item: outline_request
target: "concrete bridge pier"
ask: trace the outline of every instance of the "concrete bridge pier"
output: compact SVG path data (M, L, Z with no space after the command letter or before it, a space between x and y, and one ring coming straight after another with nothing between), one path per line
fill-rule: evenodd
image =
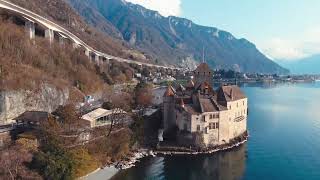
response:
M103 63L108 64L109 64L109 59L105 57L102 57L102 59Z
M64 45L65 41L64 43L65 38L63 37L59 37L59 43L60 45Z
M45 32L45 38L47 38L49 40L50 44L54 41L54 31L51 29L46 29Z
M85 54L90 60L91 58L91 51L88 49L85 50Z
M25 23L25 29L28 34L28 35L30 39L34 39L35 37L35 23L32 21L28 21L28 19Z
M100 60L100 56L96 54L94 56L95 63L98 65L102 64L101 63Z

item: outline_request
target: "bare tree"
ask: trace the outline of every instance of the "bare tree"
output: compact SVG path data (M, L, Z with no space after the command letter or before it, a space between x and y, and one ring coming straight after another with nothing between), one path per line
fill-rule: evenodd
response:
M123 93L117 94L111 97L111 102L110 107L112 111L111 115L109 116L110 122L110 126L107 136L111 136L110 135L116 125L120 125L124 123L125 119L128 115L128 114L131 110L132 100L133 102L132 97L130 94L122 92Z
M145 110L152 104L153 95L152 92L152 85L144 83L139 83L135 89L135 100L136 108L138 109L139 113L139 115L144 114Z
M8 148L4 150L0 151L0 179L4 178L5 179L12 179L12 180L24 178L29 179L41 179L41 178L37 173L33 172L26 167L26 163L31 162L32 158L32 154L19 145L13 145Z

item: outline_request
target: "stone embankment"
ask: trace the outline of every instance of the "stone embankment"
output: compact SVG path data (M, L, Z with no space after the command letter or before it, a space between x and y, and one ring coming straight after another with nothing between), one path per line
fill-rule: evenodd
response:
M222 145L211 147L206 148L202 149L196 148L189 147L191 148L176 146L166 146L166 145L158 147L156 151L155 149L155 154L170 155L186 155L184 154L190 155L205 154L209 154L230 149L237 147L247 142L249 136L248 132L246 132L244 133L238 137L230 141L230 143Z

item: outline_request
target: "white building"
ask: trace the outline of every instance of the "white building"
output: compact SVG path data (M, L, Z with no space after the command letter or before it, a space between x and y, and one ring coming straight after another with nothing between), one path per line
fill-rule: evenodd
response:
M126 118L126 112L120 109L108 110L102 108L98 108L82 116L82 120L86 122L84 123L91 128L102 126L110 125L111 123L112 118L116 119L117 120L123 120L123 122Z

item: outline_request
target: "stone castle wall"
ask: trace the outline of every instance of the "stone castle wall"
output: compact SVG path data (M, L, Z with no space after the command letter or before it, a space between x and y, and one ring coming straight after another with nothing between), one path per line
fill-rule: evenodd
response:
M228 103L228 108L232 107L228 111L229 116L228 114L230 124L229 127L229 139L232 139L239 136L244 133L247 129L247 97L246 99L242 99L237 101L229 102ZM242 117L245 119L240 120L241 118Z

